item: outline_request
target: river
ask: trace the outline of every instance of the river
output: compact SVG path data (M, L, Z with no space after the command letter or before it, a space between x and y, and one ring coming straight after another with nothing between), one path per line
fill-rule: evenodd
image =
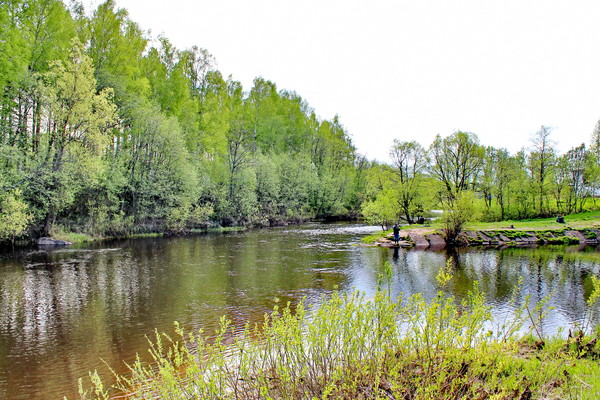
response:
M25 250L0 254L0 399L48 399L77 398L77 380L93 369L109 378L108 365L120 372L126 372L125 362L132 362L138 352L144 358L150 337L156 332L173 332L173 322L178 321L188 332L203 329L210 335L217 327L221 316L227 316L240 331L247 322L258 322L277 304L296 302L303 298L312 304L337 288L344 291L359 290L373 294L388 262L392 267L392 278L386 284L394 295L420 293L430 299L439 290L435 278L440 268L452 257L455 277L445 290L459 298L465 296L475 280L479 281L495 316L502 316L515 308L511 300L514 287L522 276L522 292L517 298L517 307L530 295L532 303L552 294L549 304L553 308L540 326L544 333L551 334L585 320L590 311L585 301L591 290L591 275L600 275L600 252L595 248L549 246L535 249L465 249L454 253L357 246L362 237L378 229L374 227L340 223L330 224L311 223L299 226L174 238L138 239L106 242L53 250Z

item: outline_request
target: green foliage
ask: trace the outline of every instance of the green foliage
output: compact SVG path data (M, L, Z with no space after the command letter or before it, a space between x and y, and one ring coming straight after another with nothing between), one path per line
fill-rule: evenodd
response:
M453 243L461 232L466 223L476 218L474 202L474 195L470 192L462 192L456 196L455 200L451 203L449 209L445 211L441 218L441 222L443 226L444 239L449 243Z
M29 211L28 205L23 201L21 192L18 188L13 191L0 196L0 241L9 241L14 243L14 239L21 237L26 231L34 216Z
M395 193L392 191L380 191L374 201L369 200L363 203L362 212L363 216L368 223L379 225L381 226L383 230L389 229L398 219L400 212L399 208L395 199Z
M476 282L466 298L460 302L443 292L452 279L452 268L450 264L437 275L440 289L436 297L428 303L419 295L393 301L386 292L379 291L369 300L362 293L344 294L336 292L317 306L311 307L303 303L275 308L261 326L247 326L241 334L223 317L219 329L213 334L184 332L176 323L176 339L157 333L149 348L155 363L147 364L138 359L130 365L130 373L117 377L117 389L132 399L161 398L217 398L230 399L253 398L302 399L325 398L409 398L420 399L467 398L572 398L591 382L597 387L597 373L581 369L587 362L585 356L571 352L572 341L561 339L547 340L519 334L535 309L520 308L492 332L488 327L494 323ZM91 390L80 383L81 399L105 399L110 393L96 373L91 373ZM518 286L512 296L520 296ZM598 351L594 341L590 350Z
M507 150L480 146L477 134L458 131L446 137L438 135L430 146L427 154L422 154L417 143L395 140L390 152L395 175L383 173L367 188L367 200L374 202L381 191L384 197L389 197L391 188L403 211L403 216L409 223L415 214L420 214L429 209L451 209L456 198L463 192L469 191L475 194L474 205L478 219L486 222L510 220L520 220L574 213L599 208L594 196L599 187L600 167L597 146L586 147L583 143L560 156L555 152L556 143L550 139L551 128L543 126L531 138L532 147L529 152L523 150L512 156ZM374 166L372 170L383 171L383 166ZM368 213L372 214L373 203L369 205ZM388 210L388 214L394 214L393 210Z
M419 143L394 141L391 167L368 162L358 154L339 116L323 121L298 93L278 89L274 82L258 77L248 89L230 77L225 80L209 52L202 48L177 49L167 37L150 38L113 0L105 0L87 15L78 2L69 9L60 0L11 0L0 3L0 139L2 188L10 192L18 188L32 218L25 233L35 237L50 232L53 225L96 237L165 231L180 232L213 225L273 225L314 218L355 217L363 213L369 222L385 226L401 219L412 222L432 208L450 208L461 192L475 192L474 207L487 220L520 219L582 210L598 207L592 195L598 191L600 173L597 141L571 150L560 159L554 154L549 129L544 127L535 135L532 152L509 155L505 149L482 148L475 134L458 131L444 138L438 136L427 152Z
M361 207L363 183L352 143L338 117L321 121L303 99L294 92L278 90L275 83L258 77L248 91L231 78L223 79L212 56L204 48L178 49L165 37L151 38L112 0L106 0L87 16L80 3L73 3L70 13L60 0L10 1L0 3L0 138L2 189L21 189L21 200L33 215L28 233L34 236L51 233L53 226L98 237L121 236L152 231L182 232L218 224L271 225L317 217L351 216Z
M462 192L474 188L479 170L483 162L484 149L479 143L478 137L473 133L458 131L443 139L439 134L430 147L430 152L432 160L431 171L444 185L445 189L444 199L445 198L451 201L455 198Z

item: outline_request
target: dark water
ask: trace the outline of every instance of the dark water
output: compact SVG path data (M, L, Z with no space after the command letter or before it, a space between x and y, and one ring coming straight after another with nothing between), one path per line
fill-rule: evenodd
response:
M534 302L553 293L550 305L554 307L541 326L545 333L555 333L560 327L583 321L588 311L585 301L591 290L591 276L600 274L600 253L594 248L547 247L538 249L470 250L456 253L357 247L359 239L377 228L343 224L310 224L297 227L169 239L141 239L50 251L27 251L0 255L0 399L57 399L77 397L77 380L96 368L102 376L109 377L107 364L121 372L125 371L123 361L132 361L137 353L146 354L147 340L155 331L172 332L174 320L188 330L204 329L209 335L218 325L219 317L224 315L241 329L248 322L259 322L276 303L295 302L304 297L312 303L333 290L360 290L372 295L388 261L392 267L391 291L395 294L420 292L430 299L437 291L435 277L449 257L453 257L455 276L446 290L460 298L466 295L474 280L478 280L497 316L512 310L511 295L519 277L523 277L523 293L517 301L522 303L528 293Z

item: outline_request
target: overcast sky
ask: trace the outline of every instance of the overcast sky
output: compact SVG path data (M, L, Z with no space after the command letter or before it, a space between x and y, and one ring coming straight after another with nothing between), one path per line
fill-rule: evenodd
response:
M249 90L255 77L260 76L276 83L279 89L294 90L305 99L321 118L330 119L337 113L358 149L369 158L387 161L392 139L415 140L428 147L437 133L446 136L457 130L476 132L482 144L508 148L513 153L529 145L529 138L543 125L553 127L552 137L558 144L558 151L563 152L584 142L588 145L600 111L600 1L512 0L398 0L294 0L169 0L116 0L117 6L128 10L131 18L154 37L163 34L182 50L196 44L213 54L222 73L239 81ZM87 4L99 4L98 0L90 0Z

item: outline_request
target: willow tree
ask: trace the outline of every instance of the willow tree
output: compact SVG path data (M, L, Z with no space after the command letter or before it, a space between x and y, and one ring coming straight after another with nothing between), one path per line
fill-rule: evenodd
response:
M423 211L422 202L420 198L422 186L422 180L427 164L427 158L425 149L416 141L406 142L402 142L396 139L390 151L390 155L395 170L398 183L396 186L397 194L397 200L406 220L409 224L413 224L413 217L418 213Z
M550 139L551 131L550 127L542 126L530 139L532 145L528 160L528 164L535 191L535 195L537 200L538 215L543 216L549 212L548 197L550 190L551 177L555 166L556 158L555 142Z
M438 134L430 147L431 164L430 165L431 173L435 176L443 183L446 190L444 198L451 203L455 200L458 194L465 191L474 189L475 181L483 163L484 148L479 144L479 139L474 133L457 131L444 139Z

